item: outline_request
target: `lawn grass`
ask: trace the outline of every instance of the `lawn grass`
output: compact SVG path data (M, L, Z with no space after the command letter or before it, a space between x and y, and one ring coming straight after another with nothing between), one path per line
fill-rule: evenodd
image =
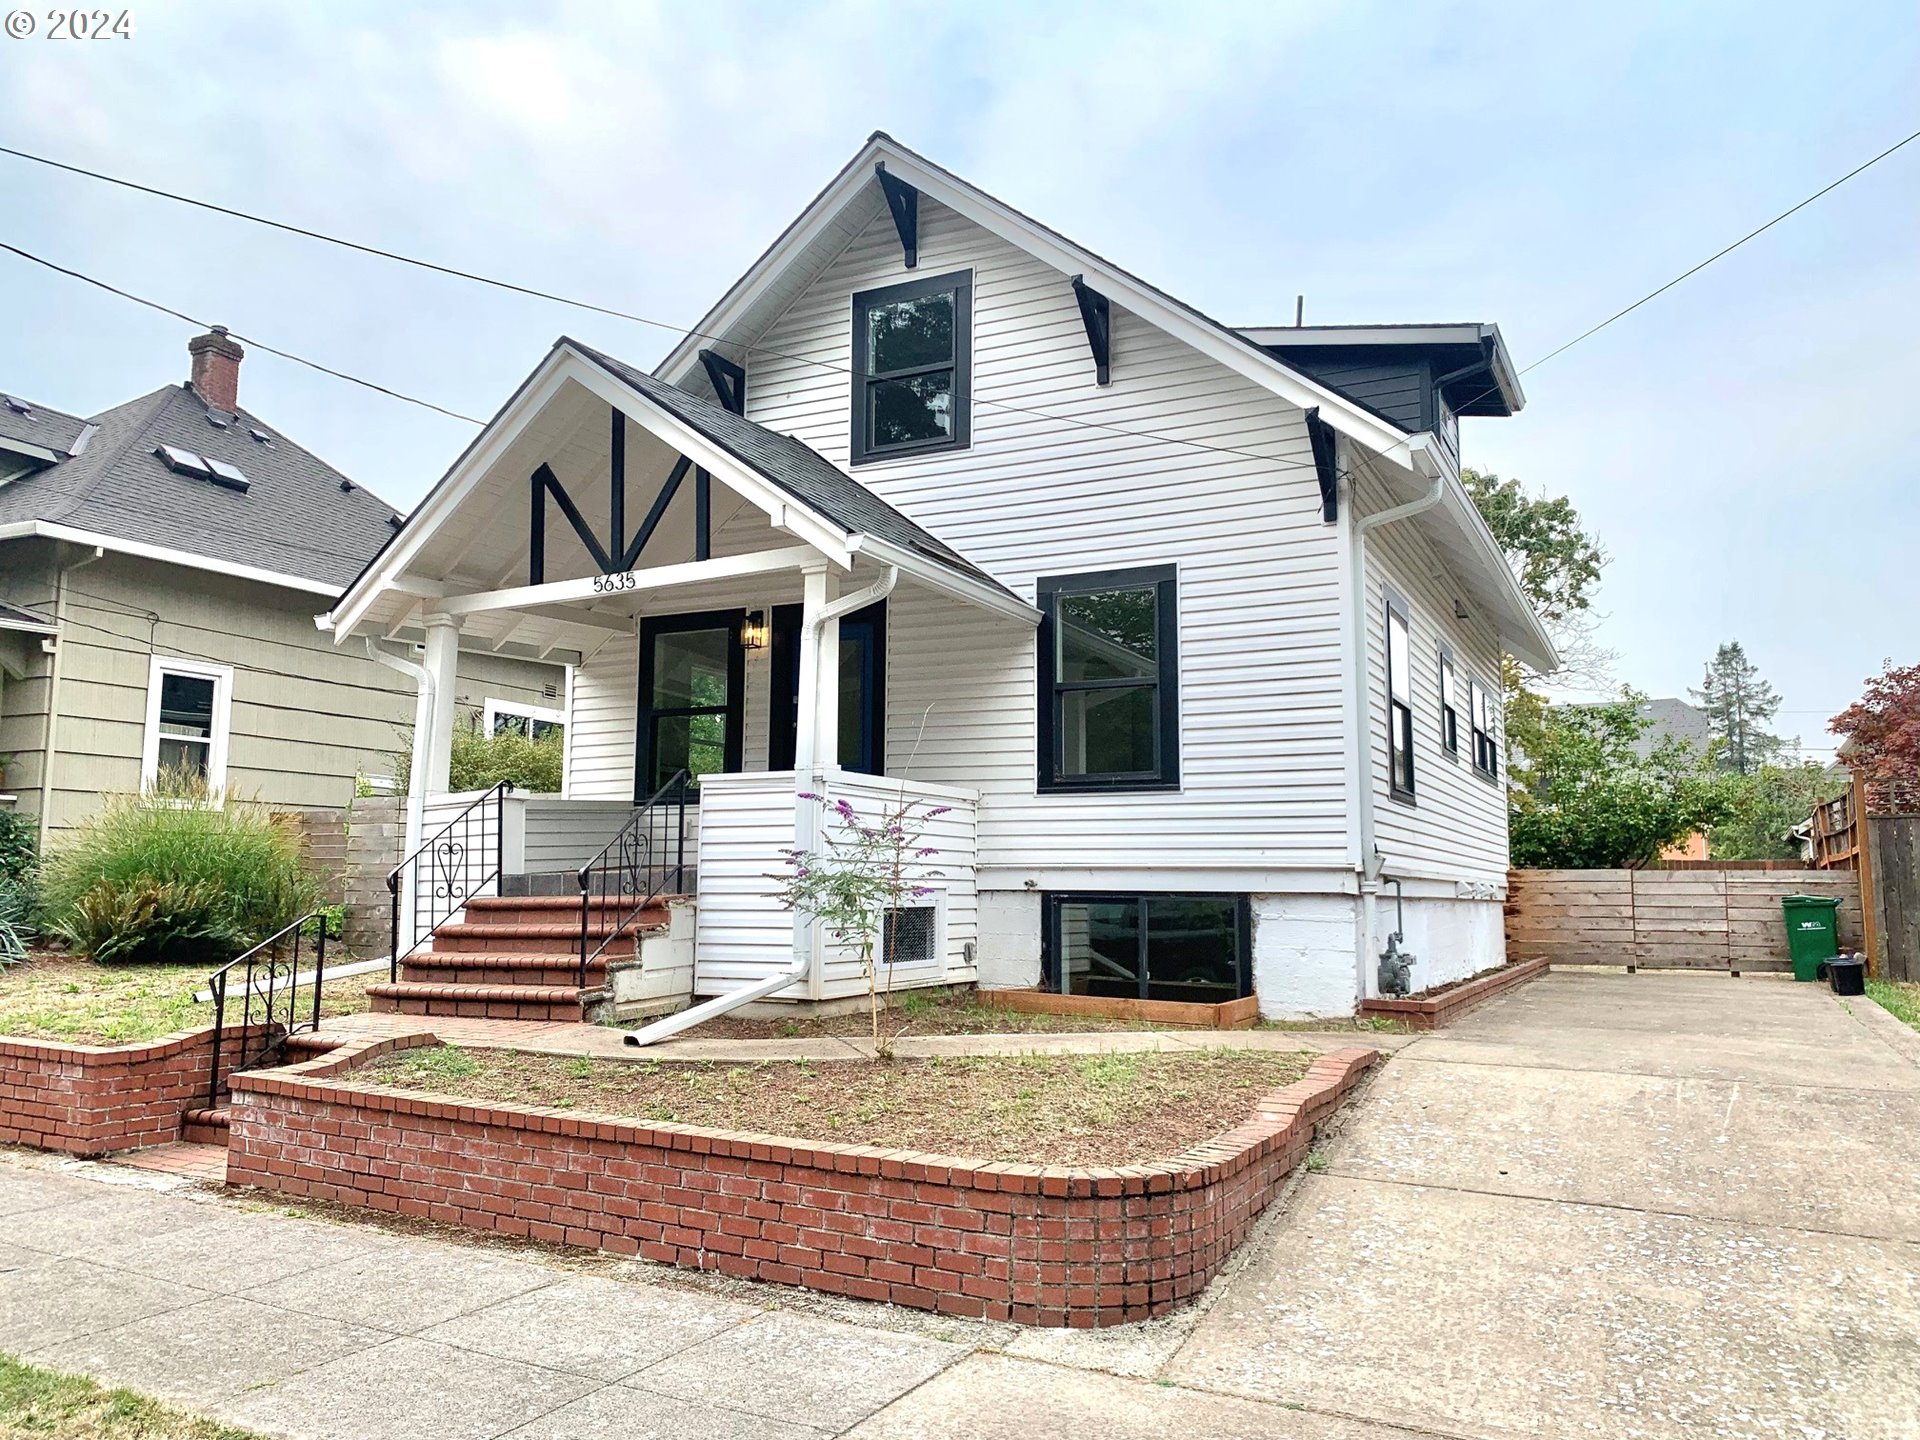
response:
M755 1063L566 1059L446 1046L387 1055L353 1077L352 1084L432 1092L464 1099L572 1109L648 1120L1006 1161L1046 1164L1120 1165L1167 1157L1242 1123L1260 1097L1303 1076L1315 1054L1289 1051L1177 1051L1078 1056L945 1057L883 1061L767 1061Z
M1891 1014L1916 1030L1920 1030L1920 983L1903 982L1869 979L1866 984L1867 995Z
M263 1440L257 1434L177 1411L126 1390L104 1388L87 1378L47 1370L0 1354L0 1438L36 1437L40 1440Z
M213 1005L195 1003L193 995L205 987L211 966L102 965L52 952L36 952L33 959L0 969L0 1035L94 1044L135 1043L212 1024ZM384 971L329 981L323 991L323 1014L354 1013L366 1009L365 985L384 976ZM229 1019L238 1019L237 994L229 994ZM302 992L302 1001L310 1004L310 994Z

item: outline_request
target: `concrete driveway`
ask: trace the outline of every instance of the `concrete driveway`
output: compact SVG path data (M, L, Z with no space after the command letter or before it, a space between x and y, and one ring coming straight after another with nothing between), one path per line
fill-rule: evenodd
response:
M1397 1054L1274 1229L1161 1374L1179 1385L1453 1436L1791 1437L1866 1440L1920 1435L1920 1071L1909 1057L1913 1037L1877 1010L1859 1015L1821 988L1749 976L1560 972Z
M765 1286L708 1282L607 1256L568 1257L292 1217L117 1167L0 1156L0 1349L132 1387L293 1440L562 1440L589 1435L657 1440L947 1440L1098 1434L1104 1440L1367 1440L1648 1437L1887 1440L1920 1432L1920 1038L1869 1006L1853 1013L1823 990L1757 978L1558 973L1496 1003L1453 1030L1402 1046L1320 1157L1194 1311L1094 1334L973 1324Z

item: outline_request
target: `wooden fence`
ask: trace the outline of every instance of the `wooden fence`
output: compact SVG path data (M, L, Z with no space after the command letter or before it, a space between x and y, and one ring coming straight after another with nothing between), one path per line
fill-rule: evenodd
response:
M1920 981L1920 816L1904 815L1891 816L1871 815L1864 821L1869 837L1864 857L1871 857L1865 871L1872 902L1873 953L1878 975L1896 981Z
M1662 868L1635 870L1515 870L1510 872L1505 921L1509 959L1547 958L1557 963L1748 971L1784 970L1790 967L1781 898L1795 894L1830 896L1841 901L1838 916L1839 944L1846 950L1862 944L1862 917L1858 874L1847 870Z

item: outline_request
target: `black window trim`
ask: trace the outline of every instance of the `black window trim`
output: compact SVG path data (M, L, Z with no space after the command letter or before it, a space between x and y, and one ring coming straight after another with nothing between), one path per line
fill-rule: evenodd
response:
M1383 680L1386 703L1389 796L1395 802L1411 806L1416 804L1417 768L1414 759L1414 726L1412 647L1413 629L1409 607L1401 596L1389 589L1383 589ZM1393 622L1397 617L1405 628L1408 653L1405 658L1409 691L1404 702L1395 698L1393 690ZM1407 760L1407 783L1402 785L1396 759L1403 746Z
M1472 747L1472 769L1478 777L1492 784L1499 784L1499 755L1496 729L1481 730L1479 723L1480 697L1485 695L1485 703L1490 727L1495 724L1495 711L1494 690L1474 676L1469 680L1469 723ZM1483 741L1491 766L1482 766L1481 761Z
M1132 902L1138 905L1158 900L1209 901L1231 902L1234 907L1236 934L1235 939L1236 999L1243 999L1255 994L1252 972L1252 923L1250 897L1245 893L1169 891L1069 891L1042 891L1043 927L1043 990L1060 994L1060 911L1065 904L1108 904ZM1139 926L1143 951L1150 936L1150 925ZM1143 1000L1147 972L1144 953L1141 957Z
M852 293L849 314L852 364L849 463L855 466L946 451L970 449L971 435L972 295L975 271L971 267ZM954 356L951 364L926 365L870 377L867 370L867 312L877 306L947 291L955 291ZM875 380L904 378L949 369L953 371L953 434L948 438L874 447L868 437L868 391Z
M1441 753L1456 764L1460 759L1460 748L1458 744L1460 671L1454 652L1449 646L1442 644L1438 646L1437 679L1439 686L1439 737ZM1449 687L1452 691L1452 700L1448 698ZM1450 678L1452 682L1451 688L1447 683Z
M1043 615L1037 634L1037 789L1039 793L1135 793L1177 791L1180 787L1180 760L1178 618L1178 566L1165 564L1040 577L1036 582L1036 603ZM1134 589L1155 585L1158 668L1155 705L1157 763L1154 770L1101 776L1060 777L1057 773L1059 695L1063 689L1056 681L1056 605L1059 597L1117 589ZM1098 682L1071 682L1066 689L1101 688ZM1115 687L1134 682L1108 682Z
M803 606L797 603L772 606L769 654L768 768L774 772L794 769L797 719L790 696L797 692L798 648ZM881 600L841 618L841 627L867 625L871 627L872 684L863 699L863 720L872 743L871 770L849 770L878 777L885 775L887 702L887 601Z
M656 789L651 784L654 723L658 718L709 712L712 707L655 707L651 704L656 642L661 635L722 628L728 632L728 699L722 773L737 773L743 769L744 733L744 649L740 640L745 609L735 609L642 617L640 634L636 702L637 709L634 804L644 804ZM700 789L694 784L687 789L686 800L697 805Z

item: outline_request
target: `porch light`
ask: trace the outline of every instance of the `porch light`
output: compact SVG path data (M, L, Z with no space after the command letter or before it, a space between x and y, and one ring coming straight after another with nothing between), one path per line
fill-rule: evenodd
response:
M740 642L743 649L757 650L764 647L768 642L768 630L766 612L759 610L746 612L742 625Z

